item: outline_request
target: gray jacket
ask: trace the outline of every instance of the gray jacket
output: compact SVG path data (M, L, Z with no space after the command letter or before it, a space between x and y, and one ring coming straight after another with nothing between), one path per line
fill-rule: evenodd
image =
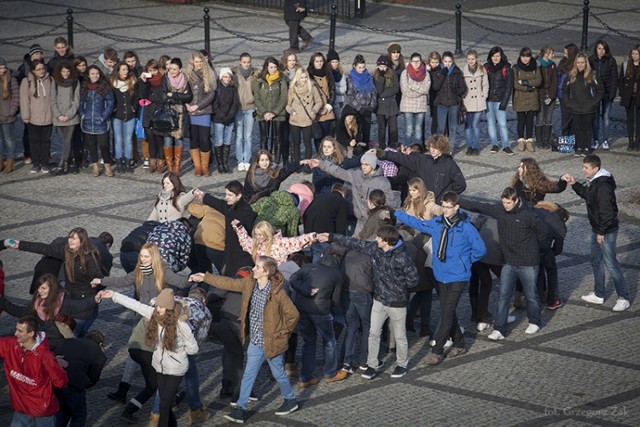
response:
M52 93L50 99L52 111L53 125L56 126L72 126L80 123L80 118L78 113L80 102L80 84L79 82L69 87L60 86L52 81L51 88ZM63 115L67 116L70 119L66 122L59 122L58 117Z

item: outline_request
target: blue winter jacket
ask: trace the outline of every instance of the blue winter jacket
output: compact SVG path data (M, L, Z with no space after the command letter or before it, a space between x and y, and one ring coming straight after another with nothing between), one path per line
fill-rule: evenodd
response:
M97 90L93 90L81 91L79 113L81 117L81 128L84 133L91 134L104 134L109 132L111 116L113 112L115 104L115 100L112 90L108 88L105 95L100 94Z
M455 282L469 281L471 274L471 265L482 258L486 253L486 247L479 233L466 214L459 211L459 215L463 215L463 220L449 230L446 252L446 259L442 262L437 256L438 247L444 226L442 214L430 220L422 220L396 209L395 216L398 221L424 233L432 235L433 257L433 270L435 279L443 284Z

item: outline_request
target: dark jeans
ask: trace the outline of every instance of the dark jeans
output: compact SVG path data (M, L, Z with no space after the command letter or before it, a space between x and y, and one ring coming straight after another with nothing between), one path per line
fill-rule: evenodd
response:
M142 405L152 397L154 396L158 387L157 380L158 376L152 365L152 361L153 353L139 349L129 349L130 358L139 365L142 373L145 384L145 386L134 398L136 402ZM133 413L139 409L140 407L134 404L129 404L126 408L128 412Z
M376 117L378 125L378 148L383 149L387 146L386 142L387 126L389 130L389 145L397 144L398 140L398 132L397 115L395 115L388 117L384 115L377 114Z
M289 28L289 32L290 48L299 49L299 44L298 40L299 36L304 42L313 38L312 37L301 25L302 20L284 20Z
M560 99L561 123L561 136L567 136L573 134L572 130L574 126L571 119L571 114L567 111L566 101Z
M164 141L163 137L156 135L153 130L146 128L145 130L146 135L146 139L149 144L149 154L150 158L155 159L164 159L164 154L163 149L164 145Z
M640 125L640 109L636 105L636 99L637 98L633 97L631 102L632 108L625 108L626 113L628 138L630 147L640 148L640 133L639 129Z
M421 328L429 329L430 318L433 296L433 289L424 290L415 292L410 301L408 306L407 317L408 321L413 322L413 320L417 314L418 309L420 309L420 324Z
M98 160L98 149L99 147L104 163L107 164L111 163L111 156L109 146L109 140L108 133L100 134L90 134L84 133L84 138L86 147L90 155L90 159L91 163L96 163Z
M224 264L224 251L220 251L201 245L197 244L193 246L197 265L197 271L214 273L213 272L212 264L217 269L219 274L221 274Z
M445 284L438 282L437 285L439 288L439 297L441 312L439 327L436 333L436 343L432 350L433 353L441 355L444 351L444 346L447 340L451 337L453 341L453 346L457 348L465 348L464 338L457 319L456 310L458 303L465 289L467 282L454 282Z
M575 134L575 146L576 150L580 149L585 150L590 149L592 141L592 124L595 114L591 113L589 114L571 114L572 122L572 128Z
M71 160L71 156L73 156L74 165L78 168L82 166L84 158L84 152L83 154L84 146L83 133L80 127L75 125L72 139L71 144L72 151L70 155L69 160Z
M301 160L301 149L300 145L301 141L301 134L302 136L302 141L304 145L305 149L305 155L304 159L310 159L312 156L312 145L311 141L312 137L312 126L303 127L299 127L294 125L290 125L291 138L291 142L292 160L295 164Z
M157 382L160 399L159 427L169 427L167 426L177 427L177 422L174 414L172 410L172 403L177 391L179 385L183 377L181 376L168 375L157 373Z
M527 111L525 112L517 112L517 130L518 138L523 138L528 139L533 138L533 127L535 111Z
M324 365L323 373L325 378L331 378L338 372L337 349L333 326L333 316L330 314L323 315L319 314L311 314L301 310L298 325L299 332L303 339L302 360L302 367L300 375L300 380L304 382L312 379L314 370L316 365L316 345L319 333L323 343Z
M373 298L371 294L367 294L354 291L348 291L348 293L342 292L343 298L348 295L348 307L346 313L346 325L344 345L342 349L343 355L343 362L352 365L358 365L361 363L366 363L368 356L368 344L371 314L371 308L373 304ZM361 353L359 358L355 357L357 334L361 329L360 351Z
M473 305L474 299L476 306L474 311L472 306L472 313L475 311L475 321L480 322L489 323L489 315L488 311L489 299L492 287L492 281L491 272L493 272L497 278L500 278L501 270L501 266L487 264L480 262L472 264L472 274L470 280L469 295Z
M87 415L86 400L86 390L71 386L67 386L61 389L54 389L54 392L60 403L60 409L56 415L56 427L84 427L86 424Z
M220 322L212 323L210 328L209 335L221 342L223 346L222 361L222 390L233 394L233 402L238 400L243 370L244 355L244 351L241 339L240 323L226 318L222 317Z
M190 149L198 149L203 152L207 153L211 150L210 135L210 126L204 126L190 125Z
M370 132L371 134L372 110L363 110L359 112L362 118L362 134L363 142L368 145L371 140Z
M555 256L551 249L548 249L541 252L541 261L537 279L537 287L539 293L547 289L547 296L546 301L541 302L551 305L554 301L558 299L559 292L558 291L558 271Z
M49 161L50 142L53 126L51 125L40 126L29 123L27 125L28 129L29 143L32 161L33 165L42 167L47 165Z

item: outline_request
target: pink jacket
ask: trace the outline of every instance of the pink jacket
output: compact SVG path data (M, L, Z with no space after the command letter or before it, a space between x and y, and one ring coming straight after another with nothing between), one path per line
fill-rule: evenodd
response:
M266 253L266 243L264 242L258 245L256 256L260 256L265 255L274 258L279 265L285 263L289 254L300 251L307 245L312 243L315 237L315 233L310 233L295 237L286 238L281 235L279 230L275 235L269 253ZM234 227L237 234L241 246L244 251L252 254L253 248L253 238L249 236L244 227Z

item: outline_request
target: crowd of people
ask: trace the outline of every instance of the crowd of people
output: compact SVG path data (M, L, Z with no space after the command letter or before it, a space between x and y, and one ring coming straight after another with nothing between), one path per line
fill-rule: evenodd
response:
M83 425L86 421L86 389L95 384L106 361L101 349L105 337L92 328L105 298L132 310L131 335L121 381L108 398L125 406L119 419L136 424L136 412L153 399L150 425L178 425L171 406L184 397L179 385L184 378L190 425L212 417L201 397L196 355L206 339L223 345L220 399L229 399L233 410L223 416L234 423L246 422L248 402L258 399L253 389L261 365L266 361L284 400L275 413L283 417L299 409L291 379L301 388L341 381L357 372L368 381L380 375L385 349L394 350L397 358L391 377L398 379L408 374L408 332L431 338L432 348L424 363L434 366L469 351L456 309L467 288L475 330L493 340L504 340L512 330L511 307L527 309L526 334L535 334L544 326L540 311L562 308L556 257L562 253L569 212L545 197L570 187L586 202L591 232L591 260L595 280L594 291L581 299L591 304L605 303L605 269L612 277L618 298L613 308L616 313L630 308L629 293L615 252L618 227L615 179L592 150L609 148L609 110L619 88L627 109L631 132L636 132L640 47L636 46L619 70L605 41L599 41L591 58L569 44L559 65L553 63L553 49L545 46L536 57L525 47L512 67L500 47L491 48L483 67L475 51L467 52L465 66L457 66L452 53L412 54L406 64L399 45L393 42L369 75L363 55L356 55L351 71L344 71L337 52L313 53L305 69L292 49L279 60L269 56L260 71L252 67L252 55L243 52L236 67L215 70L205 52L192 52L185 70L180 58L151 59L143 68L134 52L126 52L121 62L115 49L107 48L93 66L71 52L64 38L55 39L56 56L45 65L39 45L32 46L19 75L0 66L3 167L10 172L14 167L15 143L9 136L18 113L14 97L18 96L32 172L48 172L51 127L56 126L64 148L54 172L79 171L88 155L92 174L113 175L112 160L121 173L130 173L137 145L150 173L161 173L161 187L147 218L121 241L119 255L124 276L111 276L113 237L106 231L94 239L81 227L49 243L29 242L12 237L2 240L0 248L32 252L44 256L34 267L31 304L23 307L0 295L0 309L17 318L15 337L0 338L0 357L4 360L16 425ZM551 113L559 97L563 133L576 135L575 155L583 156L584 185L569 173L550 180L533 157L524 157L494 205L465 197L466 178L455 160L457 127L464 124L467 156L480 152L479 117L486 112L492 153L513 154L506 130L506 109L511 99L517 115L517 150L527 152L554 147ZM223 198L183 184L180 177L186 138L196 176L209 176L212 149L219 174L228 173L231 141L235 131L237 170L247 172L244 181L227 181ZM141 371L145 386L134 398L127 399L134 374ZM286 179L294 173L310 174L308 179L281 189ZM316 345L321 338L325 363L317 375ZM492 273L500 283L491 315ZM258 122L259 150L253 155L254 120ZM370 141L373 114L378 126L378 143ZM176 127L165 132L157 129L169 117ZM400 141L398 115L404 115L404 141ZM629 135L629 149L640 148L637 135ZM440 316L432 316L434 289ZM44 406L28 404L37 396L44 396ZM134 138L138 116L143 133ZM431 132L427 132L427 112L431 118Z

